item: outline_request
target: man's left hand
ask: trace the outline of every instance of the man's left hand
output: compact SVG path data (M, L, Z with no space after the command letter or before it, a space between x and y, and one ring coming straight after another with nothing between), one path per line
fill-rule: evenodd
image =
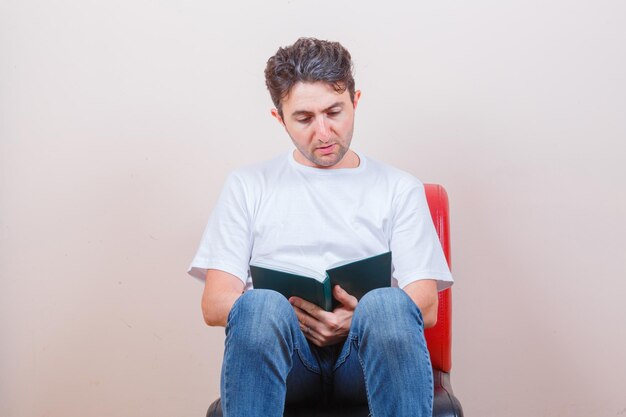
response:
M289 300L293 307L300 323L300 327L307 339L317 346L321 347L335 344L344 341L348 335L353 314L358 302L356 298L345 291L337 284L333 289L333 295L340 305L331 312L326 311L314 304L297 297L291 297Z

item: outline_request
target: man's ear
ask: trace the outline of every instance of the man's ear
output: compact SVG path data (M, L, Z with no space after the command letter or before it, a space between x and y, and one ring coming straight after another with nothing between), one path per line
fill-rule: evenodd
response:
M356 90L354 94L353 106L355 110L357 107L358 102L361 96L361 92L360 90Z
M271 111L272 116L284 127L285 127L285 124L279 112L276 108L272 108Z

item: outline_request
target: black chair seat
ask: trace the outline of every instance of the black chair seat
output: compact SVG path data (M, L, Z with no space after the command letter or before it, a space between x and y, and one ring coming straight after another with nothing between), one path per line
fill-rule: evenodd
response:
M462 417L463 413L460 403L454 395L450 382L450 374L437 370L433 370L434 382L434 394L433 417ZM285 409L284 417L369 417L369 411L367 405L346 407L337 406L331 409L323 409L296 407L289 407ZM207 417L222 417L221 401L218 399L209 406Z

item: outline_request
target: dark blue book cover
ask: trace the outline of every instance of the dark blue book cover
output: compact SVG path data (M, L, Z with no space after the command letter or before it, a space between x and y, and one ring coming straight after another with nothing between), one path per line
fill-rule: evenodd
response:
M249 265L254 288L275 290L287 297L296 296L316 304L327 311L332 311L338 304L332 296L332 289L335 285L339 285L346 291L360 300L362 296L373 289L391 286L392 255L390 251L382 254L333 266L322 273L299 268L292 265L276 265L269 261Z

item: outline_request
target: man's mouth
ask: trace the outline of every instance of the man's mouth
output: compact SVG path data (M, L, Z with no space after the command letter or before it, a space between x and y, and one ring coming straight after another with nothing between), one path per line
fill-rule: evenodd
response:
M327 154L330 153L334 150L335 144L330 144L325 146L319 147L316 149L319 151L323 154Z

